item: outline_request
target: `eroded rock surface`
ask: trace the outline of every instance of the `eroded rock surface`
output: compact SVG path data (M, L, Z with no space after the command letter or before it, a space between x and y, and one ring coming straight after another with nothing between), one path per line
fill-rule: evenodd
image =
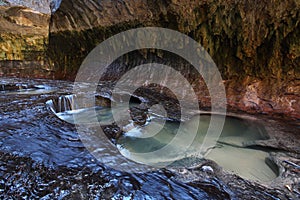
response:
M147 26L158 26L177 30L190 36L203 45L212 57L222 74L227 90L229 108L255 113L262 113L283 115L295 118L299 118L300 72L299 25L300 5L297 0L290 0L283 2L258 1L254 3L248 0L238 1L202 1L198 0L186 1L169 0L165 1L145 0L131 1L127 0L117 1L76 0L50 1L46 0L42 7L40 3L33 1L26 1L22 3L10 0L2 3L0 19L1 41L1 74L5 75L67 79L74 79L82 61L95 46L112 35L131 28ZM50 7L54 12L50 23L50 14L43 14ZM16 4L30 7L34 10L22 7L15 7ZM208 100L200 96L201 101L205 104ZM202 90L203 83L198 83ZM46 13L51 13L50 9Z
M292 0L281 2L258 1L254 3L250 1L201 1L197 0L189 1L147 1L143 0L135 1L72 1L64 0L58 10L52 17L49 56L57 70L56 77L74 79L76 71L87 54L100 42L116 33L136 27L149 26L159 26L177 30L190 36L203 45L213 58L222 74L227 89L229 108L255 113L263 113L284 115L294 118L299 118L300 84L300 75L299 24L300 6L298 1ZM207 101L201 97L201 101Z

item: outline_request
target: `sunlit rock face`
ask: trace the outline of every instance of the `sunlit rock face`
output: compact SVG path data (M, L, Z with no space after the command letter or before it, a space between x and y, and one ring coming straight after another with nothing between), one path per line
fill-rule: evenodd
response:
M49 12L44 9L48 8L49 11L49 5L45 7L38 7L42 4L38 4L34 7L31 8L23 6L28 5L29 1L22 1L19 5L17 1L7 1L8 3L4 6L0 6L0 75L3 76L44 77L48 78L52 76L52 68L48 65L45 52L47 48L48 42L49 28L50 16ZM35 8L41 8L39 9L33 9Z
M6 0L0 2L0 76L32 77L39 78L53 78L54 74L53 72L54 68L49 63L46 55L49 39L49 26L51 14L57 10L62 0Z

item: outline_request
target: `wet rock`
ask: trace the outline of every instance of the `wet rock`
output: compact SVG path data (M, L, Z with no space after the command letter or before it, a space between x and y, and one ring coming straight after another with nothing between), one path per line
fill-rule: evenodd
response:
M284 183L279 181L275 184L272 185L268 184L261 184L243 179L237 176L224 171L219 168L216 164L211 161L207 160L203 160L203 164L201 166L187 169L182 173L176 169L170 169L175 175L173 178L179 181L201 188L210 193L210 192L216 194L221 199L285 199L290 199L297 198L297 193L292 191L288 191L284 185ZM209 165L217 169L212 173L207 173L202 171L202 167L208 165ZM207 186L207 188L203 187ZM291 182L288 183L291 184Z
M23 95L15 94L7 95L0 92L1 105L0 130L1 141L0 150L0 199L20 198L31 199L37 198L52 199L92 199L131 198L142 199L146 198L163 199L182 199L186 198L197 199L299 199L299 144L298 133L299 127L282 120L271 120L266 116L255 116L236 114L236 116L254 119L264 124L272 127L275 129L267 129L270 140L266 140L264 144L255 144L261 148L270 148L273 152L270 159L279 169L279 176L274 181L267 183L262 183L246 180L224 170L216 163L209 160L205 160L197 166L188 168L188 167L164 169L143 173L129 173L116 171L108 168L93 158L80 141L76 130L74 126L59 119L46 108L45 104L46 100L57 99L62 95L71 92L73 88L72 82L47 80L35 80L13 79L4 78L1 83L27 85L47 85L57 88L56 92L48 93ZM122 131L115 125L103 127L104 132L113 143ZM213 170L205 171L206 166L210 166ZM138 116L140 110L135 110Z
M7 199L12 198L25 198L30 199L34 198L53 199L107 199L132 198L136 199L151 198L160 199L164 198L175 199L181 199L185 198L192 199L196 198L207 199L220 199L220 197L229 197L228 190L224 190L217 180L212 181L208 180L201 182L193 183L189 184L180 182L173 178L175 175L167 171L159 171L150 173L138 174L130 174L107 169L101 166L97 172L87 168L74 168L70 169L65 167L49 168L40 164L36 164L30 158L20 157L5 153L0 152L0 165L1 169L0 174L1 179L0 184L0 198Z

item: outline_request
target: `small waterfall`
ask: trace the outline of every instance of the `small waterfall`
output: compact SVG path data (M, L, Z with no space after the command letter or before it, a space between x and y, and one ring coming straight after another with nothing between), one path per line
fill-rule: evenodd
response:
M75 109L74 106L75 108L74 104L75 100L74 102L74 95L67 95L65 96L60 96L58 100L59 110L59 112L62 112Z
M94 102L90 101L91 98L88 94L86 97L82 97L72 94L68 94L70 95L62 95L55 99L49 100L46 103L51 110L55 113L59 113L67 111L75 110L97 106L104 107L110 107L111 100L107 97L105 97L98 95L94 96L95 100Z
M48 107L53 111L51 112L58 113L72 110L79 109L76 107L78 107L75 100L74 100L76 97L76 95L64 95L62 96L61 96L56 99L49 100L45 103L49 106Z
M75 94L63 95L53 99L47 101L46 104L49 109L59 118L62 120L72 124L87 123L93 122L97 120L103 124L112 124L115 120L113 116L112 107L112 103L115 110L119 110L117 114L120 120L121 118L126 125L131 122L122 119L127 119L128 113L128 109L140 104L143 101L136 96L132 96L126 93L117 93L111 96L106 93L102 94L79 94ZM138 121L138 118L134 118L134 120Z

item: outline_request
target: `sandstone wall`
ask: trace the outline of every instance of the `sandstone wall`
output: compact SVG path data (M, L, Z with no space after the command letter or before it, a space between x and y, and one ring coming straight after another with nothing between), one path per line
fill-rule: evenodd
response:
M299 25L300 17L300 0L294 0L281 1L277 0L192 0L188 1L170 0L101 0L62 0L60 7L51 17L49 35L35 31L35 35L44 40L46 45L42 45L42 40L37 40L36 45L31 45L39 50L25 50L25 52L39 52L44 54L38 58L48 64L33 67L38 70L46 66L47 70L39 75L49 77L49 71L53 72L54 77L64 79L74 79L76 72L84 58L97 44L116 33L136 27L151 26L158 26L177 30L192 37L205 47L216 63L222 75L227 88L228 102L230 108L257 113L272 113L300 119L300 29ZM24 61L24 55L20 53L11 58L8 50L3 49L1 62L6 61L2 66L12 65L11 60ZM20 37L25 38L20 34L13 33L11 37ZM6 45L12 47L18 44L5 44L2 48ZM7 19L1 17L1 23ZM2 40L8 43L8 39ZM21 50L9 50L17 52ZM1 72L6 75L10 73Z
M292 116L298 118L300 117L300 31L299 23L300 19L300 4L299 0L277 1L263 0L259 1L247 0L238 1L234 0L204 0L179 1L173 0L158 1L153 0L94 1L72 1L63 0L59 10L53 15L50 30L50 58L53 54L54 65L59 68L59 77L73 78L80 63L92 48L108 37L123 30L135 27L150 26L158 26L178 30L192 37L205 47L216 63L222 73L227 88L228 102L231 109L238 109L256 113L274 113ZM58 48L63 43L64 48Z
M42 77L50 78L48 77L53 77L53 69L48 64L46 56L49 38L49 30L50 14L44 14L25 7L15 6L0 6L0 75L3 76Z

